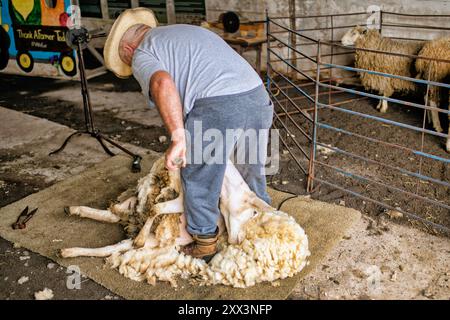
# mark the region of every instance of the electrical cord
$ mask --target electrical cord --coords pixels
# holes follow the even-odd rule
[[[277,210],[281,210],[280,209],[284,203],[291,199],[298,197],[299,195],[279,188],[275,185],[273,180],[275,176],[276,175],[272,175],[269,183],[273,189],[274,189],[280,192],[286,193],[291,195],[291,196],[285,199],[277,206]],[[287,167],[289,167],[289,163],[293,160],[291,159],[290,159],[287,164]],[[280,171],[279,175],[281,175],[283,171],[283,167]]]

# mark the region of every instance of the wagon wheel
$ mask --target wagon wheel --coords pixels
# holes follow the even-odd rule
[[[31,72],[34,66],[34,61],[31,55],[27,52],[25,52],[19,51],[18,53],[17,51],[16,60],[18,65],[23,71],[27,73]]]
[[[0,25],[0,70],[3,70],[8,64],[9,60],[9,56],[10,38],[6,31]]]
[[[71,77],[76,75],[77,71],[76,68],[76,62],[72,54],[64,53],[62,53],[60,57],[60,67],[64,74]]]

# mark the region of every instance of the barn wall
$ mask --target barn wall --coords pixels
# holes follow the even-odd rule
[[[296,15],[312,15],[357,12],[366,12],[368,5],[377,5],[384,11],[414,14],[450,14],[450,0],[392,0],[372,1],[348,0],[296,0]],[[221,12],[230,10],[237,11],[243,16],[252,20],[265,19],[265,11],[267,7],[270,16],[289,16],[289,0],[232,0],[228,1],[218,0],[206,0],[207,20],[216,20]],[[419,30],[403,28],[393,28],[385,27],[382,35],[404,38],[430,39],[435,38],[442,34],[433,30]],[[383,22],[388,23],[403,23],[450,27],[450,19],[442,18],[438,19],[434,18],[403,18],[396,16],[385,16]],[[323,19],[297,19],[297,28],[311,28],[330,26],[330,20]],[[335,18],[334,25],[364,24],[368,17],[361,16],[352,18]],[[330,31],[316,32],[304,33],[317,39],[331,40]],[[345,32],[345,29],[336,29],[333,35],[333,40],[339,40]],[[334,62],[349,63],[350,57],[337,57]],[[254,53],[247,53],[246,57],[250,62],[254,62]],[[305,52],[312,55],[315,50],[311,47],[304,48]],[[309,69],[306,62],[302,62],[303,69]],[[263,67],[265,67],[265,52],[263,49]],[[289,26],[289,20],[283,20],[284,25]],[[278,64],[281,72],[286,69]],[[287,56],[288,52],[282,51]],[[287,40],[286,36],[283,40]]]

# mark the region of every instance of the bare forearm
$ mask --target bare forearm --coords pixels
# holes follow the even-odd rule
[[[166,167],[170,170],[175,170],[182,166],[182,167],[186,166],[186,140],[184,131],[183,112],[179,94],[177,90],[174,82],[168,73],[163,71],[157,71],[152,77],[150,83],[150,90],[153,100],[157,107],[165,125],[171,136],[172,143],[166,152],[165,163]],[[178,162],[181,158],[181,163]]]
[[[167,73],[162,71],[155,73],[151,80],[150,89],[153,100],[157,107],[163,121],[173,141],[176,140],[185,139],[184,133],[183,112],[179,94],[175,86],[175,84]]]

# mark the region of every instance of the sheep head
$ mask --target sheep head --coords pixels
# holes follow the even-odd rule
[[[342,38],[341,43],[346,46],[354,46],[358,39],[367,32],[367,27],[356,26],[355,27],[347,31],[347,32]]]
[[[256,196],[250,189],[235,166],[228,160],[220,197],[220,209],[225,222],[228,234],[228,242],[231,244],[240,244],[245,237],[245,232],[243,225],[256,215],[261,212],[274,210],[268,204]]]

